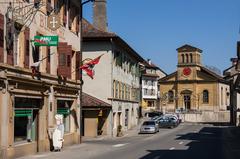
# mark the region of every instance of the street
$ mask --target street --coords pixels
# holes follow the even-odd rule
[[[67,159],[65,158],[74,159],[158,159],[162,158],[169,159],[181,158],[188,159],[200,159],[205,158],[209,159],[216,158],[220,159],[229,158],[240,158],[239,147],[234,150],[236,154],[230,153],[230,148],[232,151],[232,146],[227,143],[228,142],[227,131],[227,126],[216,126],[209,124],[198,124],[184,123],[173,129],[160,129],[160,132],[156,134],[137,134],[138,130],[133,130],[128,134],[123,137],[119,138],[107,139],[102,138],[90,140],[90,139],[87,140],[82,144],[64,148],[62,152],[56,152],[40,153],[36,155],[21,158],[27,159],[44,158],[53,159],[60,158]]]

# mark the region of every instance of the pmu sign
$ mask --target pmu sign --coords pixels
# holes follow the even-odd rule
[[[34,45],[37,46],[58,46],[58,36],[34,36]]]

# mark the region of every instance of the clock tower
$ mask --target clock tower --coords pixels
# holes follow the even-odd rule
[[[186,44],[186,45],[183,46],[177,49],[178,53],[178,63],[177,68],[178,76],[178,80],[196,80],[197,76],[197,70],[199,70],[201,65],[201,56],[202,50],[200,49]]]

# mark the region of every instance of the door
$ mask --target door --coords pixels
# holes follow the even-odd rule
[[[184,103],[185,109],[190,110],[191,108],[191,99],[190,95],[186,94],[188,95],[184,95]]]

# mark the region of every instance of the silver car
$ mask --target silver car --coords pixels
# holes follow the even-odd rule
[[[140,135],[142,133],[154,133],[159,132],[159,127],[157,122],[152,120],[150,121],[144,121],[140,129],[140,133],[139,131]]]

